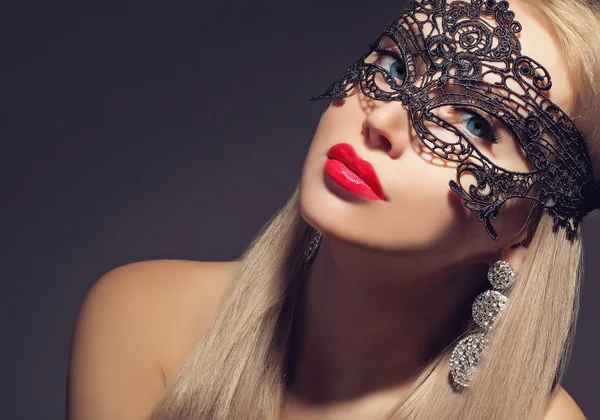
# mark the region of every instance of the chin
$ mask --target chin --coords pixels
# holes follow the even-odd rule
[[[299,195],[299,210],[302,218],[310,225],[319,231],[323,231],[326,224],[322,216],[323,211],[324,191],[320,190],[313,184],[309,184],[302,182],[300,186]]]

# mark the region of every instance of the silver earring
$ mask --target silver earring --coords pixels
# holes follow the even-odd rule
[[[455,383],[467,388],[488,342],[488,333],[506,304],[508,298],[500,292],[512,285],[516,278],[516,274],[507,261],[498,261],[490,267],[487,277],[492,286],[493,290],[488,290],[477,296],[472,306],[472,313],[474,321],[483,331],[471,334],[459,341],[452,353],[450,359],[450,373]]]
[[[321,238],[321,233],[317,230],[314,236],[310,242],[307,249],[304,254],[305,256],[305,262],[308,264],[312,259],[316,253],[317,250],[320,244]]]

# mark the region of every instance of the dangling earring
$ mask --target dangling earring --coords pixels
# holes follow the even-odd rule
[[[506,304],[508,298],[500,292],[511,286],[516,278],[516,274],[507,261],[498,261],[489,269],[487,277],[494,290],[488,290],[480,294],[475,300],[472,306],[473,321],[484,331],[471,334],[459,341],[452,353],[450,359],[450,372],[455,383],[465,387],[469,387],[469,382],[481,358],[488,341],[487,335],[498,316]]]
[[[321,234],[318,230],[314,231],[316,232],[314,236],[310,242],[307,249],[304,254],[305,256],[305,261],[307,265],[312,259],[316,253],[317,250],[320,244],[321,238]]]

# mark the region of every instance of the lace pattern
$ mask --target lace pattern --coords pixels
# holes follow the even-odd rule
[[[582,217],[599,206],[599,192],[593,178],[591,161],[582,134],[565,112],[548,99],[547,93],[553,84],[548,71],[537,61],[521,54],[521,46],[517,35],[522,29],[507,1],[488,0],[455,1],[439,0],[410,1],[402,15],[388,26],[375,43],[322,94],[310,99],[344,99],[357,85],[366,97],[380,101],[401,101],[408,111],[415,134],[431,153],[456,165],[458,178],[449,182],[450,188],[463,199],[466,207],[476,212],[491,237],[497,241],[498,235],[490,220],[497,219],[502,203],[517,197],[535,200],[550,211],[556,227],[565,227],[567,235],[575,235]],[[516,172],[498,166],[466,136],[462,129],[444,118],[437,109],[449,106],[468,106],[494,117],[508,128],[527,156],[531,170],[527,172]],[[368,60],[373,54],[393,56],[401,65],[401,77]],[[433,134],[431,130],[441,128],[452,134],[452,141]],[[476,180],[463,187],[460,180],[468,174]],[[394,52],[383,46],[385,40],[394,42]]]

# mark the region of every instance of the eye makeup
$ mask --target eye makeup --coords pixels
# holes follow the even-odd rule
[[[497,240],[498,235],[492,224],[503,204],[510,199],[523,198],[537,201],[551,213],[557,226],[565,228],[567,236],[576,235],[581,217],[600,206],[600,189],[593,179],[591,160],[582,134],[566,113],[548,99],[547,93],[553,85],[548,71],[533,58],[523,55],[518,35],[522,28],[505,0],[434,0],[414,1],[409,2],[404,12],[386,28],[374,44],[323,93],[310,99],[342,99],[355,88],[368,98],[378,101],[401,101],[409,113],[414,131],[424,146],[437,156],[457,164],[457,178],[449,181],[449,188],[462,198],[466,207],[476,212],[491,238]],[[503,141],[498,129],[501,125],[506,127],[527,160],[528,173],[497,165],[490,153],[491,148]],[[461,121],[445,120],[445,114],[438,112],[443,106],[461,114]],[[461,187],[460,178],[465,175],[474,176],[477,183],[466,190]],[[476,140],[485,141],[488,147],[482,147]]]

